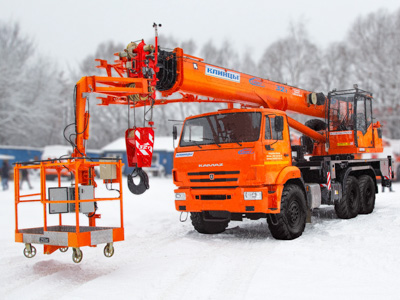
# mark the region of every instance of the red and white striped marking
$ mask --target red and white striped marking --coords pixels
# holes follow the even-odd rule
[[[327,172],[327,184],[328,190],[331,190],[331,176],[330,172]]]
[[[141,137],[141,134],[139,130],[137,130],[136,129],[135,134],[136,140],[135,138],[136,149],[138,149],[142,155],[148,156],[152,154],[153,150],[154,138],[151,133],[148,133],[148,138],[147,140],[151,142],[144,142]]]

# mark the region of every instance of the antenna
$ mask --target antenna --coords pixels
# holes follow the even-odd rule
[[[155,28],[155,36],[158,37],[158,27],[162,27],[162,24],[156,24],[154,21],[153,26],[154,30]]]

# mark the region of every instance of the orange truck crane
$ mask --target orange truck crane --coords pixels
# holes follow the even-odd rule
[[[380,122],[372,123],[372,94],[360,89],[355,85],[353,90],[331,91],[326,98],[322,93],[315,93],[205,63],[201,59],[186,55],[178,48],[172,52],[160,51],[158,65],[162,66],[158,74],[157,88],[166,96],[179,92],[222,99],[229,103],[228,109],[187,118],[184,123],[179,144],[175,151],[173,176],[174,182],[178,187],[175,191],[175,204],[178,211],[191,213],[192,224],[197,231],[203,233],[218,233],[224,231],[230,220],[241,220],[245,217],[252,219],[266,218],[272,235],[278,239],[294,239],[301,235],[313,209],[323,204],[333,204],[339,218],[348,219],[358,215],[371,213],[374,208],[377,189],[376,176],[382,176],[384,186],[389,185],[393,175],[391,158],[366,160],[354,159],[361,153],[382,152],[382,136]],[[285,110],[325,119],[311,119],[304,125],[287,116]],[[302,146],[291,146],[289,127],[296,129],[304,134]],[[241,109],[234,109],[232,103],[241,103]],[[311,154],[306,160],[305,153]]]
[[[353,90],[331,91],[327,96],[206,63],[200,58],[186,54],[181,48],[162,50],[158,45],[158,24],[153,24],[156,33],[155,45],[146,45],[145,41],[131,42],[120,54],[113,65],[102,59],[98,67],[106,69],[107,77],[96,76],[84,77],[76,84],[74,94],[75,104],[75,131],[67,139],[75,150],[66,162],[47,161],[16,164],[16,174],[23,168],[55,169],[59,174],[64,167],[74,175],[75,181],[72,188],[59,187],[46,192],[46,177],[41,175],[41,193],[32,195],[21,195],[16,183],[16,241],[25,243],[24,255],[31,258],[36,252],[31,243],[45,244],[45,253],[49,254],[58,249],[73,247],[73,260],[78,263],[82,258],[81,246],[94,246],[105,242],[104,254],[111,257],[114,252],[113,242],[123,240],[121,162],[102,160],[95,162],[86,157],[86,142],[89,137],[89,99],[93,94],[101,101],[100,105],[126,105],[131,109],[143,107],[145,114],[143,127],[129,125],[125,133],[128,165],[136,168],[128,178],[128,189],[135,194],[143,194],[149,187],[148,177],[142,168],[151,166],[154,137],[152,111],[154,106],[178,102],[193,103],[198,102],[227,103],[227,109],[186,118],[174,156],[173,180],[177,188],[175,192],[175,207],[182,213],[190,213],[193,226],[199,233],[222,233],[231,221],[266,218],[271,232],[275,238],[287,240],[299,237],[304,230],[306,222],[311,220],[311,211],[323,204],[334,205],[339,218],[347,219],[372,212],[375,204],[375,195],[378,191],[376,176],[382,177],[382,186],[389,186],[393,176],[391,156],[384,159],[356,159],[361,153],[382,152],[382,134],[380,122],[373,123],[372,106],[373,100],[372,93],[360,89],[355,85]],[[18,225],[18,205],[37,195],[44,209],[44,228],[20,229]],[[121,223],[119,227],[106,228],[96,227],[95,220],[101,216],[96,213],[97,201],[118,200],[121,204]],[[100,167],[100,177],[105,185],[115,183],[120,191],[118,198],[95,198],[95,190],[99,184],[95,177],[95,167]],[[46,211],[52,205],[53,212],[59,214],[59,225],[47,227]],[[286,115],[286,110],[317,118],[303,124]],[[74,212],[77,226],[65,228],[60,214]],[[291,146],[290,127],[303,133],[302,144]],[[89,227],[79,226],[80,213],[86,213],[89,219]],[[173,136],[177,139],[177,130],[174,125]],[[139,182],[134,182],[133,177],[139,177]]]

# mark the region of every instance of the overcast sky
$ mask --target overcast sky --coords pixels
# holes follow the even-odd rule
[[[61,61],[63,66],[68,65],[73,68],[87,55],[95,52],[97,45],[103,41],[112,40],[126,44],[133,40],[154,36],[153,22],[161,23],[160,35],[172,35],[180,40],[194,39],[199,46],[211,39],[219,46],[225,38],[231,40],[234,46],[243,54],[248,49],[258,60],[263,50],[271,43],[287,34],[290,22],[305,21],[309,35],[316,44],[323,47],[331,42],[344,40],[348,29],[359,15],[365,16],[382,8],[392,13],[400,8],[400,0],[280,0],[276,1],[260,0],[220,0],[203,0],[199,1],[179,0],[149,0],[141,1],[111,0],[0,0],[0,20],[7,22],[19,21],[23,32],[32,37],[40,52]]]

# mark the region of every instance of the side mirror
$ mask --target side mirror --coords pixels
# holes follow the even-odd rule
[[[275,119],[275,131],[278,132],[282,132],[284,128],[284,120],[283,116],[276,116]]]
[[[177,128],[174,124],[172,133],[173,135],[173,140],[176,140],[177,138]]]

